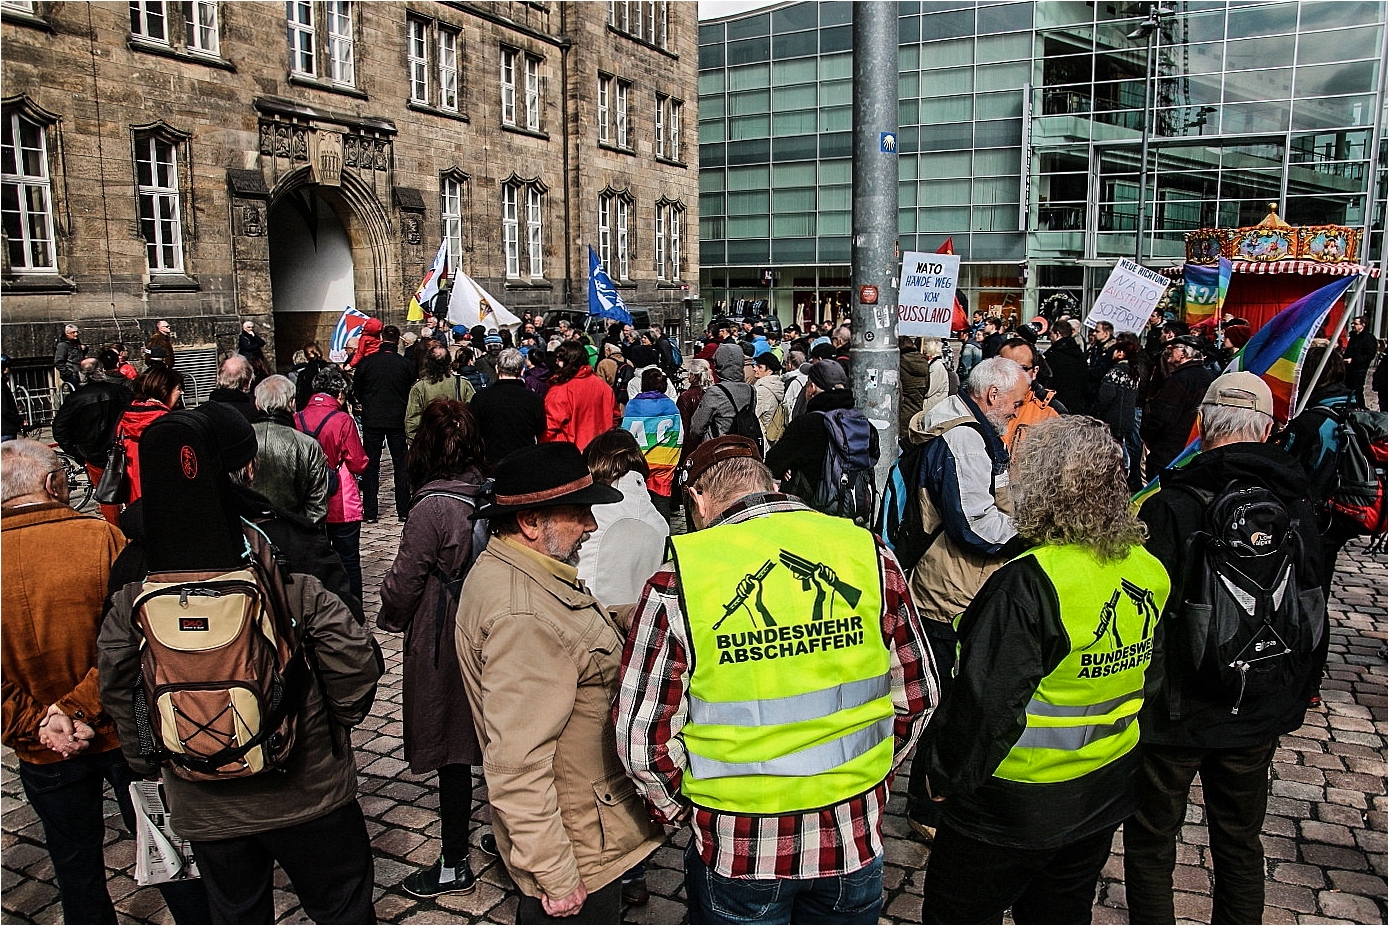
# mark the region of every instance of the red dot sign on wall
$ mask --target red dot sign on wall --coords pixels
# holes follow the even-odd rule
[[[859,303],[865,305],[877,305],[879,292],[877,287],[873,285],[864,285],[859,287]]]

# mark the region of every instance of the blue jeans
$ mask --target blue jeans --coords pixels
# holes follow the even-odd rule
[[[694,924],[735,924],[752,923],[771,924],[812,923],[876,924],[883,904],[883,859],[879,857],[862,869],[845,875],[812,879],[738,879],[721,876],[705,866],[691,838],[685,857],[685,880],[690,922]]]
[[[65,923],[116,923],[116,915],[106,885],[107,877],[103,848],[105,829],[103,795],[105,782],[111,783],[127,830],[134,831],[135,817],[128,787],[135,777],[118,748],[101,753],[79,755],[55,763],[40,765],[19,761],[19,776],[28,800],[43,823],[46,844],[55,869]],[[159,886],[176,923],[205,923],[211,921],[206,896],[200,879]]]

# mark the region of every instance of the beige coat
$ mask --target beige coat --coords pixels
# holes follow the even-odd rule
[[[653,822],[618,760],[611,710],[619,688],[622,638],[602,606],[578,584],[575,569],[496,537],[471,570],[461,592],[456,633],[457,652],[483,751],[483,766],[498,848],[511,876],[526,895],[562,899],[582,882],[590,893],[609,884],[661,845],[664,831]]]
[[[943,515],[925,488],[917,488],[924,533],[936,537],[911,572],[910,593],[923,619],[950,622],[967,607],[989,576],[1007,561],[1003,556],[988,556],[957,543],[943,527]],[[988,525],[988,530],[1008,534],[997,538],[1000,543],[1016,533],[1011,524],[1013,509],[1007,474],[991,477],[992,465],[983,441],[970,427],[958,430],[959,449],[953,454],[960,488],[973,484],[976,504],[983,491],[987,491],[985,510],[967,509],[966,515]],[[930,440],[943,440],[958,427],[975,421],[959,397],[955,396],[912,417],[908,437],[915,445]]]

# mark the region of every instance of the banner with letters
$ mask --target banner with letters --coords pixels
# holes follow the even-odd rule
[[[961,259],[959,255],[918,252],[905,252],[903,258],[896,332],[899,336],[934,336],[949,339],[951,331],[956,289]]]
[[[1144,331],[1152,312],[1156,308],[1167,288],[1168,282],[1164,277],[1128,259],[1120,258],[1083,323],[1093,329],[1099,321],[1108,321],[1113,325],[1115,333],[1127,332],[1140,333]]]

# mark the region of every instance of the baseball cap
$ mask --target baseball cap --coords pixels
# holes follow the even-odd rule
[[[739,435],[726,435],[701,442],[685,463],[684,484],[690,487],[712,466],[725,460],[737,458],[750,458],[762,461],[762,455],[756,443],[749,438]]]
[[[1219,405],[1227,407],[1251,409],[1273,417],[1273,400],[1270,388],[1264,380],[1255,374],[1247,371],[1240,371],[1222,374],[1214,380],[1208,388],[1203,399],[1203,404]]]

